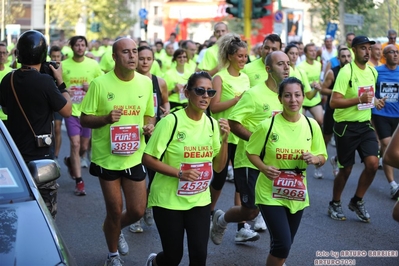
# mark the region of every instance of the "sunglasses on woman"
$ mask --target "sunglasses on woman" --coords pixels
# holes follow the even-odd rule
[[[217,91],[212,89],[208,90],[204,89],[206,88],[200,87],[195,87],[197,88],[192,88],[188,90],[194,90],[195,94],[198,96],[203,96],[206,92],[208,96],[208,97],[213,98],[215,96],[216,92]]]

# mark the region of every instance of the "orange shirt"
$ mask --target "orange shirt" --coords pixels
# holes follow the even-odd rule
[[[386,64],[386,60],[384,56],[385,55],[382,55],[380,61],[382,64]],[[388,44],[388,41],[387,43],[383,43],[381,47],[382,47],[382,52],[384,49]],[[399,44],[395,43],[395,45],[398,49],[399,51]]]

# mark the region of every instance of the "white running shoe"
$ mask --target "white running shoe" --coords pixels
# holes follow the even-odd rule
[[[153,266],[153,262],[155,259],[157,255],[156,253],[151,253],[148,257],[146,263],[146,265],[144,266]]]
[[[220,245],[222,241],[226,228],[224,228],[219,225],[218,225],[217,221],[220,216],[224,214],[225,213],[221,210],[216,210],[214,213],[213,217],[212,219],[210,236],[212,241],[215,245]]]
[[[129,247],[126,241],[122,232],[121,232],[119,237],[118,244],[118,250],[119,254],[121,254],[123,256],[127,255],[129,251]]]
[[[336,177],[339,171],[338,163],[337,160],[336,156],[332,156],[330,159],[330,162],[332,166],[333,172],[334,177]]]
[[[234,181],[234,171],[232,166],[230,164],[228,167],[227,178],[226,176],[226,181],[231,182],[233,183]]]
[[[314,178],[318,179],[322,179],[323,178],[323,174],[322,167],[315,167],[314,174]]]
[[[265,231],[267,228],[264,220],[260,212],[257,217],[255,219],[254,227],[254,231],[258,232]]]
[[[336,144],[334,136],[333,136],[330,141],[330,145],[334,147],[336,147]]]
[[[143,231],[143,229],[141,225],[141,218],[140,220],[134,223],[129,226],[129,231],[133,232],[134,233],[142,233]]]
[[[396,200],[397,198],[398,200],[399,194],[399,186],[395,186],[397,187],[391,187],[391,191],[390,192],[391,198]]]
[[[237,243],[244,243],[248,241],[255,241],[259,239],[260,237],[260,235],[256,232],[250,229],[250,225],[246,223],[245,223],[243,228],[236,232],[235,241]]]
[[[80,157],[81,168],[88,168],[89,164],[88,160],[84,157]]]

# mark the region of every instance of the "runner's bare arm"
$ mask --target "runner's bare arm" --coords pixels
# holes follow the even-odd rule
[[[122,110],[112,110],[108,115],[100,116],[91,115],[87,115],[84,113],[82,113],[80,118],[80,122],[83,127],[92,128],[100,128],[108,124],[112,124],[116,122],[120,119],[122,112]]]
[[[196,181],[200,175],[202,173],[197,170],[193,169],[185,170],[180,174],[180,169],[177,169],[161,161],[157,158],[145,153],[144,154],[142,158],[142,164],[147,167],[155,171],[168,176],[179,178],[186,181]]]
[[[231,132],[232,132],[237,136],[242,139],[248,141],[252,133],[249,131],[243,126],[238,122],[233,120],[229,120],[228,119],[231,130]]]
[[[215,172],[220,173],[224,168],[226,164],[228,157],[228,136],[230,132],[230,128],[227,120],[222,118],[219,121],[220,129],[221,133],[222,143],[219,153],[213,158],[213,168]]]
[[[146,135],[151,136],[154,129],[154,124],[155,126],[156,119],[155,117],[145,116],[144,115],[144,119],[143,134]]]
[[[248,158],[254,166],[258,168],[260,172],[262,172],[268,179],[272,180],[278,177],[280,174],[281,173],[278,169],[273,166],[269,166],[264,163],[261,159],[259,155],[253,154],[249,154],[247,151],[246,154]]]

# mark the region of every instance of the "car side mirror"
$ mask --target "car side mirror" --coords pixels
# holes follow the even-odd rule
[[[40,160],[34,160],[28,163],[28,167],[31,174],[37,186],[38,185],[56,180],[60,177],[60,170],[54,160],[47,159],[44,159]]]

